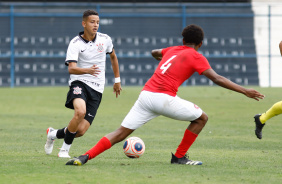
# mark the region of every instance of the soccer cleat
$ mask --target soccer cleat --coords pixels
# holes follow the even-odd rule
[[[202,162],[200,161],[193,161],[188,159],[189,157],[188,158],[186,154],[185,156],[181,158],[177,158],[172,152],[172,155],[171,164],[177,164],[192,165],[202,165]]]
[[[77,158],[78,157],[75,157],[69,160],[66,164],[67,165],[73,165],[80,166],[84,164],[88,161],[89,155],[81,155]]]
[[[68,153],[69,151],[65,149],[61,148],[60,149],[60,150],[58,154],[58,157],[63,158],[71,158]]]
[[[46,130],[47,132],[47,140],[44,147],[45,149],[45,153],[48,155],[52,153],[54,142],[54,138],[52,138],[50,134],[51,134],[51,131],[52,133],[55,129],[51,127],[50,127]]]
[[[262,124],[259,118],[260,118],[261,114],[256,114],[254,117],[256,126],[255,133],[258,139],[262,139],[262,130],[265,125],[266,124]]]

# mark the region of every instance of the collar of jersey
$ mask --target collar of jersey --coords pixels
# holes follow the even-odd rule
[[[84,33],[84,31],[80,32],[79,33],[79,37],[86,43],[90,42],[89,41],[85,39],[80,35],[83,35]],[[96,35],[92,41],[94,43],[96,39],[97,35],[97,32]]]

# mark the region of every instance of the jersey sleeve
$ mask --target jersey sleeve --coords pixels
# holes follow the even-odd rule
[[[108,36],[108,37],[107,41],[108,39],[106,51],[107,54],[111,54],[113,51],[114,46],[113,45],[111,37]]]
[[[202,75],[203,72],[208,69],[211,69],[211,67],[207,59],[202,55],[201,54],[198,60],[196,65],[195,66],[196,71],[200,74],[198,75]]]
[[[166,52],[172,48],[173,47],[166,47],[168,48],[163,48],[161,52],[162,54],[162,56],[164,56]]]
[[[78,60],[79,53],[79,49],[75,41],[72,40],[69,45],[67,51],[66,57],[65,64],[66,65],[68,66],[70,62],[77,62]]]

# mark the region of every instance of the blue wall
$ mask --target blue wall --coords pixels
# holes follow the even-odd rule
[[[69,41],[82,30],[81,21],[82,13],[87,9],[93,9],[99,12],[101,21],[100,31],[112,37],[119,60],[123,85],[143,85],[152,74],[158,62],[149,55],[152,49],[161,48],[182,44],[181,31],[187,24],[196,24],[202,26],[205,32],[205,40],[200,52],[207,57],[215,71],[235,82],[244,85],[258,85],[258,75],[253,30],[253,20],[254,16],[250,4],[200,4],[171,3],[167,4],[109,4],[81,3],[77,4],[51,3],[27,3],[23,4],[3,4],[0,8],[0,21],[1,25],[0,40],[0,86],[46,86],[67,85],[68,77],[67,69],[64,65],[65,55]],[[212,83],[203,77],[196,74],[183,85],[212,85]],[[108,58],[106,76],[107,84],[111,85],[114,81],[110,63]]]

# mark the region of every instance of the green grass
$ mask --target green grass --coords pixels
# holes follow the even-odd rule
[[[281,88],[255,88],[266,95],[265,99],[259,102],[219,87],[181,87],[178,96],[193,102],[202,108],[209,116],[209,121],[189,151],[190,159],[204,161],[202,166],[170,165],[171,152],[174,152],[180,142],[188,123],[177,121],[163,117],[156,118],[134,132],[131,136],[137,136],[143,139],[146,145],[146,151],[140,159],[129,159],[123,154],[122,147],[123,143],[118,143],[113,147],[81,167],[65,166],[67,159],[61,159],[57,157],[58,149],[62,144],[62,140],[56,140],[53,153],[45,156],[44,148],[47,127],[61,128],[67,125],[73,114],[72,110],[66,109],[64,105],[68,87],[50,87],[34,88],[0,88],[0,184],[16,183],[53,184],[59,183],[68,184],[95,183],[99,184],[112,183],[157,183],[196,183],[200,184],[205,183],[225,184],[230,183],[252,183],[256,184],[273,183],[282,183],[282,161],[281,152],[282,128],[281,115],[268,121],[263,131],[263,139],[259,140],[255,137],[253,115],[264,112],[276,102],[281,100]],[[124,87],[122,95],[116,100],[111,87],[106,87],[102,102],[92,126],[84,136],[75,140],[71,149],[70,156],[77,156],[88,150],[103,136],[119,127],[121,122],[134,103],[142,87]]]

